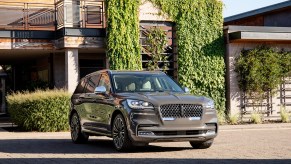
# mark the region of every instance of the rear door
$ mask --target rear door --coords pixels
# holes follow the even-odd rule
[[[86,114],[84,106],[84,102],[85,88],[87,80],[86,78],[83,78],[79,83],[73,95],[72,96],[71,100],[73,107],[77,112],[80,118],[81,124],[82,125],[87,122]]]

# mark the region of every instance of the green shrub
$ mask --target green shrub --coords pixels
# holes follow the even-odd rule
[[[289,114],[285,107],[281,107],[280,112],[281,119],[283,123],[288,123],[290,121],[289,116]]]
[[[228,118],[228,123],[232,125],[237,125],[239,122],[239,114],[235,114],[231,115],[229,113]]]
[[[251,114],[251,122],[255,124],[261,124],[263,120],[262,118],[262,114],[260,114],[256,112],[255,112]]]
[[[70,95],[66,92],[62,90],[50,90],[44,91],[38,90],[32,93],[28,92],[23,92],[13,93],[7,96],[8,106],[8,111],[14,123],[24,130],[29,131],[51,132],[56,131],[64,131],[69,129],[68,119],[69,111]]]
[[[277,88],[282,82],[282,78],[286,76],[290,73],[291,69],[291,54],[287,52],[281,52],[275,49],[268,47],[260,46],[256,48],[251,50],[243,50],[240,55],[240,56],[236,58],[235,70],[238,74],[238,80],[239,88],[258,101],[262,100],[265,96],[265,92],[271,91],[273,94],[277,92]]]
[[[227,120],[226,122],[226,113],[225,115],[224,111],[218,111],[217,115],[218,119],[219,126],[220,125],[226,124]]]

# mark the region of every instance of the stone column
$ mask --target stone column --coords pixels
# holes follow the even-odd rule
[[[65,52],[65,73],[66,87],[69,92],[74,92],[76,86],[77,86],[79,79],[79,64],[78,53],[78,49],[66,49]]]

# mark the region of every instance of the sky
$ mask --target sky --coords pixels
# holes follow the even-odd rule
[[[226,17],[238,14],[252,10],[267,6],[282,2],[287,1],[289,0],[222,0],[224,4],[224,9],[223,16]]]

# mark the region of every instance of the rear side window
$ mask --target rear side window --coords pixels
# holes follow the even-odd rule
[[[84,93],[83,92],[84,88],[86,83],[85,84],[85,79],[83,79],[78,85],[76,88],[75,93],[76,94]]]
[[[88,78],[87,83],[85,90],[85,93],[94,93],[95,88],[98,86],[100,76],[101,75],[97,74],[95,75],[94,75]]]

